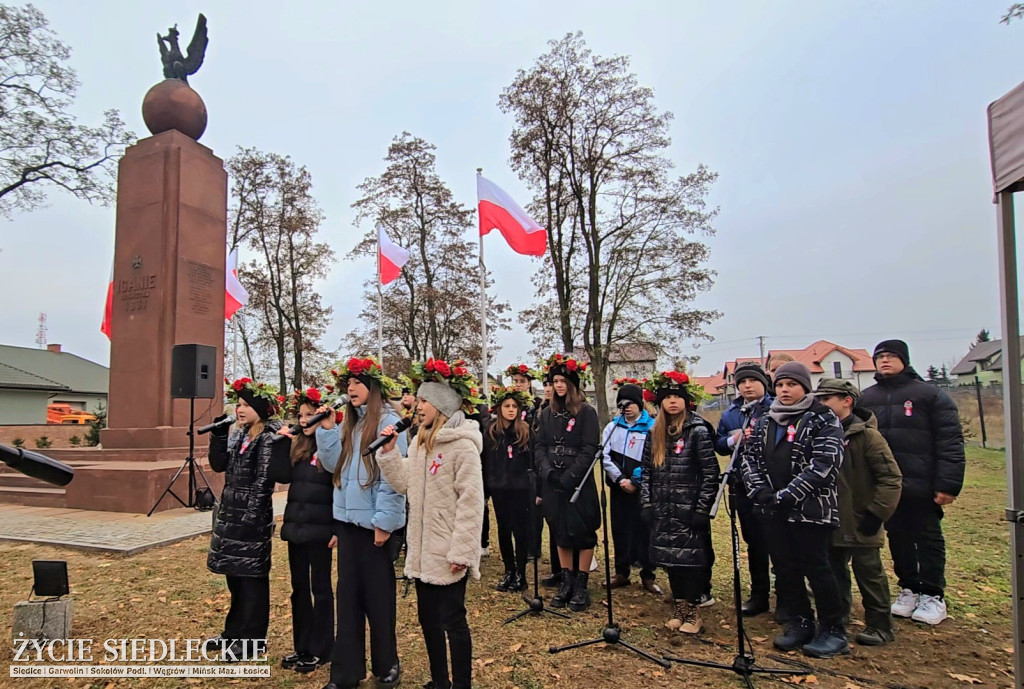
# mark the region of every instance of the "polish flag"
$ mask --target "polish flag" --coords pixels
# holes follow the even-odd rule
[[[488,234],[491,230],[497,228],[515,252],[526,255],[541,256],[546,252],[547,232],[535,221],[504,190],[478,173],[477,179],[478,195],[478,211],[481,236]]]
[[[237,270],[237,248],[232,250],[228,256],[226,266],[225,320],[230,320],[233,316],[235,312],[247,304],[248,300],[248,293],[238,279]]]
[[[113,299],[113,264],[112,266],[108,286],[104,314],[100,329],[102,333],[106,335],[110,340],[111,336],[111,322]]]
[[[386,285],[400,276],[402,267],[408,262],[410,255],[409,251],[394,243],[388,236],[379,223],[376,228],[378,235],[378,247],[379,277],[382,285]]]

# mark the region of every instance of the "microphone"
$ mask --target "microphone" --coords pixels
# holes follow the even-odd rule
[[[362,453],[364,456],[372,454],[381,447],[391,441],[394,436],[390,435],[379,437],[370,444]],[[395,435],[404,431],[412,425],[412,417],[401,418],[398,423],[394,425]]]
[[[53,485],[62,486],[68,485],[72,479],[74,474],[73,468],[49,457],[38,453],[5,445],[0,445],[0,459],[9,466],[23,474],[46,482]]]
[[[237,421],[234,415],[230,415],[222,419],[198,428],[195,432],[199,435],[202,435],[225,426],[229,426]]]
[[[312,427],[333,413],[339,410],[349,402],[349,397],[346,395],[341,395],[332,407],[333,411],[329,411],[318,413],[308,419],[306,427]],[[290,435],[297,435],[301,433],[304,427],[300,424],[294,424],[289,429]],[[272,442],[278,442],[282,439],[288,437],[283,435],[274,435]]]

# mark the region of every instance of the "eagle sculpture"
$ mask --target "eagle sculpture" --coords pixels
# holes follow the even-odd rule
[[[200,12],[193,36],[187,48],[187,54],[183,55],[180,49],[178,41],[179,32],[176,25],[168,30],[168,36],[157,35],[163,66],[164,77],[168,79],[178,79],[188,84],[187,77],[196,73],[202,65],[208,43],[207,24],[206,17]]]

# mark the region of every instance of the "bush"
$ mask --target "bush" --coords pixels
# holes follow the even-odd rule
[[[38,437],[34,442],[36,447],[41,449],[48,448],[52,446],[52,441],[45,435]]]
[[[93,414],[97,417],[95,421],[89,421],[89,430],[85,437],[85,445],[94,447],[100,444],[100,430],[107,427],[107,410],[104,404],[101,403]]]
[[[18,448],[22,448],[26,445],[24,439],[20,437],[17,437],[12,440],[12,446]]]
[[[69,438],[69,444],[73,447],[79,447],[81,444],[81,439],[78,435],[74,435]]]

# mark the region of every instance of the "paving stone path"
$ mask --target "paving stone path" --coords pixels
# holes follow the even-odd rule
[[[144,515],[69,509],[0,504],[0,541],[16,541],[45,544],[130,555],[151,548],[211,532],[213,512],[182,508],[160,512],[148,518]],[[286,492],[278,492],[273,496],[275,518],[283,514],[286,498]]]

